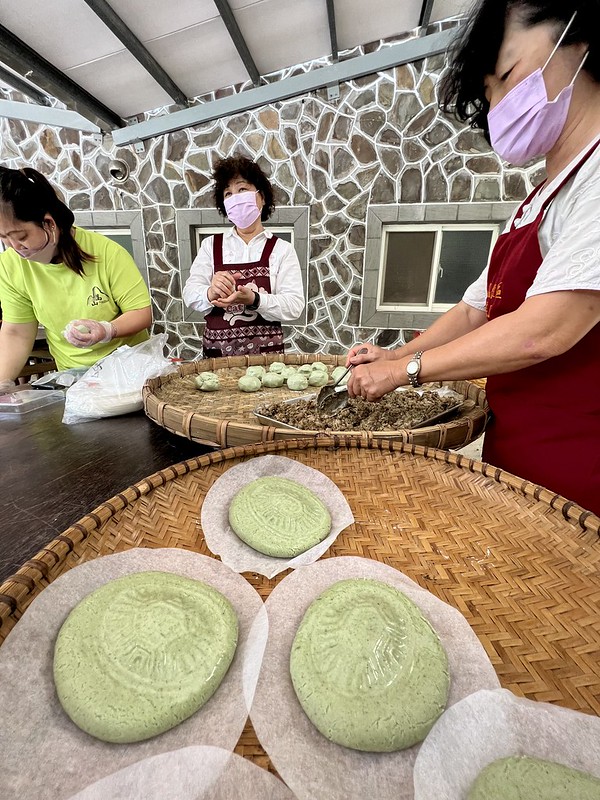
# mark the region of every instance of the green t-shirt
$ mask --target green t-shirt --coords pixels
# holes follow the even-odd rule
[[[142,309],[150,305],[149,292],[135,263],[127,251],[117,243],[98,233],[75,228],[75,239],[84,251],[96,257],[96,261],[85,261],[84,275],[79,276],[63,264],[44,264],[24,259],[11,248],[0,254],[0,302],[3,320],[12,323],[28,323],[37,321],[45,327],[48,345],[59,369],[90,366],[123,344],[133,345],[148,339],[148,332],[144,330],[130,337],[118,338],[106,343],[87,348],[77,348],[67,342],[62,333],[68,323],[75,319],[92,319],[109,322],[127,311]]]

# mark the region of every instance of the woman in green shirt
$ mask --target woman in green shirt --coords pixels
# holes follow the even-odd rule
[[[10,388],[26,362],[34,343],[39,324],[44,326],[49,349],[59,369],[90,366],[123,344],[133,345],[147,338],[151,319],[150,297],[141,275],[131,256],[118,244],[100,234],[73,227],[74,216],[45,177],[31,167],[17,170],[0,167],[0,239],[6,248],[0,255],[0,304],[2,308],[2,324],[0,328],[0,391]]]

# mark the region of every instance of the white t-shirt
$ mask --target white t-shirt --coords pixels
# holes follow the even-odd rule
[[[538,239],[543,260],[532,284],[526,293],[526,297],[563,290],[600,290],[600,145],[578,171],[562,188],[547,209],[538,231]],[[516,228],[527,225],[535,221],[544,202],[560,183],[572,168],[597,141],[599,137],[583,151],[550,183],[542,188],[525,208]],[[462,301],[479,310],[485,311],[487,290],[487,266],[480,277],[468,287]],[[510,230],[516,210],[504,231]]]
[[[304,309],[305,301],[300,266],[296,252],[289,242],[278,238],[269,259],[269,274],[271,285],[271,293],[260,292],[259,313],[267,321],[290,322],[297,319]],[[206,313],[214,308],[206,296],[214,273],[213,250],[214,235],[203,240],[199,251],[191,267],[190,274],[183,290],[183,301],[189,307],[201,313]],[[239,264],[259,261],[266,243],[273,235],[270,231],[264,230],[247,243],[231,228],[223,235],[223,264]]]

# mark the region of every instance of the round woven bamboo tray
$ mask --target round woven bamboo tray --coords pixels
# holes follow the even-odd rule
[[[365,441],[339,437],[320,438],[268,443],[214,452],[173,466],[151,476],[110,499],[56,538],[0,587],[0,642],[5,637],[34,597],[56,577],[76,565],[100,556],[136,547],[179,547],[209,555],[199,521],[200,506],[208,489],[230,466],[263,454],[278,453],[318,469],[337,483],[353,510],[355,523],[341,533],[327,556],[352,555],[375,559],[397,568],[464,614],[483,644],[504,686],[521,695],[600,715],[600,574],[600,518],[559,496],[491,466],[450,453],[397,442]],[[248,722],[235,751],[270,769],[271,765]],[[270,580],[254,574],[245,576],[264,599],[283,576]],[[28,674],[23,664],[24,686]]]
[[[148,380],[142,390],[145,412],[150,419],[172,432],[199,443],[220,447],[243,445],[269,441],[313,438],[320,431],[304,431],[261,425],[252,412],[261,402],[274,402],[296,397],[300,394],[284,388],[267,390],[261,393],[245,393],[237,390],[237,381],[250,365],[268,365],[274,361],[283,361],[287,364],[298,365],[320,361],[331,366],[345,364],[345,356],[311,355],[290,355],[232,357],[201,360],[180,365],[176,373]],[[375,439],[389,439],[445,449],[458,449],[482,435],[489,418],[489,409],[484,388],[470,381],[456,381],[435,384],[447,386],[475,404],[450,421],[422,428],[368,432],[362,431],[348,431],[338,435],[351,436],[367,441]],[[221,379],[222,389],[213,393],[198,393],[194,401],[203,407],[203,413],[192,407],[179,407],[166,401],[162,395],[170,382],[182,377],[195,375],[203,371],[217,371]]]

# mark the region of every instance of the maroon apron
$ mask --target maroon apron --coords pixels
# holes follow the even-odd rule
[[[251,311],[243,303],[225,308],[215,307],[205,316],[206,325],[203,340],[204,358],[213,357],[247,355],[266,353],[284,353],[282,323],[265,320],[258,311]],[[273,235],[266,241],[259,261],[245,263],[223,264],[223,234],[215,234],[213,244],[214,272],[223,271],[239,272],[242,276],[237,285],[250,285],[257,291],[263,290],[270,294],[271,290],[269,259],[277,241],[277,237]]]
[[[485,436],[483,455],[484,460],[562,495],[600,515],[600,325],[596,325],[590,332],[566,353],[521,370],[488,378],[486,390],[494,416]],[[489,320],[514,311],[522,304],[543,260],[538,241],[538,229],[550,204],[564,185],[579,169],[596,149],[597,145],[587,152],[545,201],[536,220],[517,229],[514,224],[498,240],[491,257],[488,276],[486,313]],[[539,186],[519,208],[515,220],[520,219],[524,208],[540,188]]]

